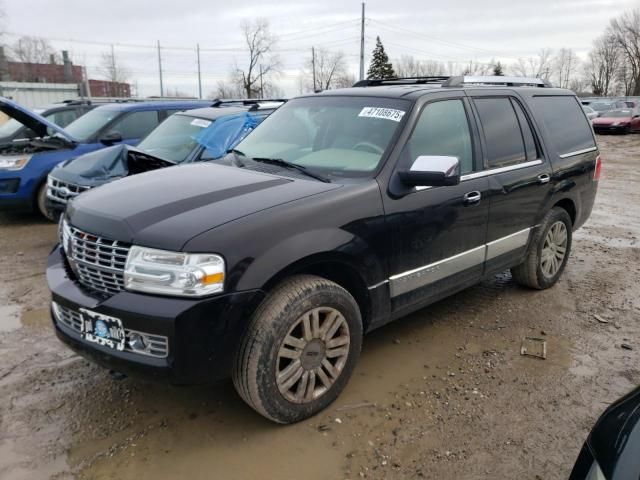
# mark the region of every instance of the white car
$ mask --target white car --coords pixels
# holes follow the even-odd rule
[[[589,106],[583,105],[582,107],[586,115],[589,120],[593,120],[593,119],[598,117],[598,112],[597,112]]]

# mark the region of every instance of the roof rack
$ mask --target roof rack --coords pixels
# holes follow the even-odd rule
[[[215,99],[212,103],[211,107],[234,106],[249,106],[251,110],[256,110],[260,108],[261,104],[272,103],[283,103],[287,102],[287,99],[273,98],[261,98],[259,99]]]
[[[428,84],[441,84],[451,78],[447,76],[422,76],[420,77],[402,77],[382,79],[366,79],[356,82],[352,87],[368,87],[386,85],[405,85]]]
[[[442,85],[444,87],[461,87],[466,85],[491,86],[531,86],[545,88],[553,87],[548,80],[539,78],[516,77],[502,76],[455,76],[447,79]]]

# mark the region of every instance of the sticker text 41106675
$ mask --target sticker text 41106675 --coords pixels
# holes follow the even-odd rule
[[[358,116],[361,117],[374,118],[390,120],[397,122],[401,121],[406,111],[396,109],[376,107],[364,107],[361,111]]]

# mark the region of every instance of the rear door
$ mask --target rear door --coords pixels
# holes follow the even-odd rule
[[[473,284],[481,278],[484,262],[486,228],[488,216],[488,203],[485,199],[488,193],[488,179],[469,177],[457,185],[414,189],[401,195],[394,195],[390,185],[389,195],[384,196],[385,217],[390,236],[391,246],[389,283],[393,314],[397,317],[434,300]],[[480,152],[474,123],[467,100],[462,92],[449,92],[423,105],[394,170],[408,169],[419,155],[443,155],[458,157],[462,175],[472,175],[476,170]],[[397,179],[396,173],[392,173],[391,180]]]
[[[485,176],[489,182],[489,218],[487,234],[486,272],[498,271],[518,263],[524,255],[532,229],[536,226],[539,215],[551,193],[551,179],[552,171],[550,163],[542,153],[541,146],[530,115],[519,98],[507,91],[503,95],[485,91],[471,93],[473,105],[479,120],[484,154],[484,170],[474,176]]]

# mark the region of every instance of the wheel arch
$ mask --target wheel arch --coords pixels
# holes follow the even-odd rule
[[[552,208],[557,207],[564,209],[569,215],[573,226],[575,226],[577,217],[577,208],[575,202],[571,198],[567,197],[557,201],[553,204]]]
[[[265,284],[263,288],[267,293],[284,279],[293,275],[302,274],[315,275],[334,282],[347,290],[354,298],[360,310],[363,324],[363,330],[366,331],[371,322],[372,316],[372,301],[365,278],[360,267],[355,260],[347,255],[331,252],[310,255],[287,266],[272,276]]]

